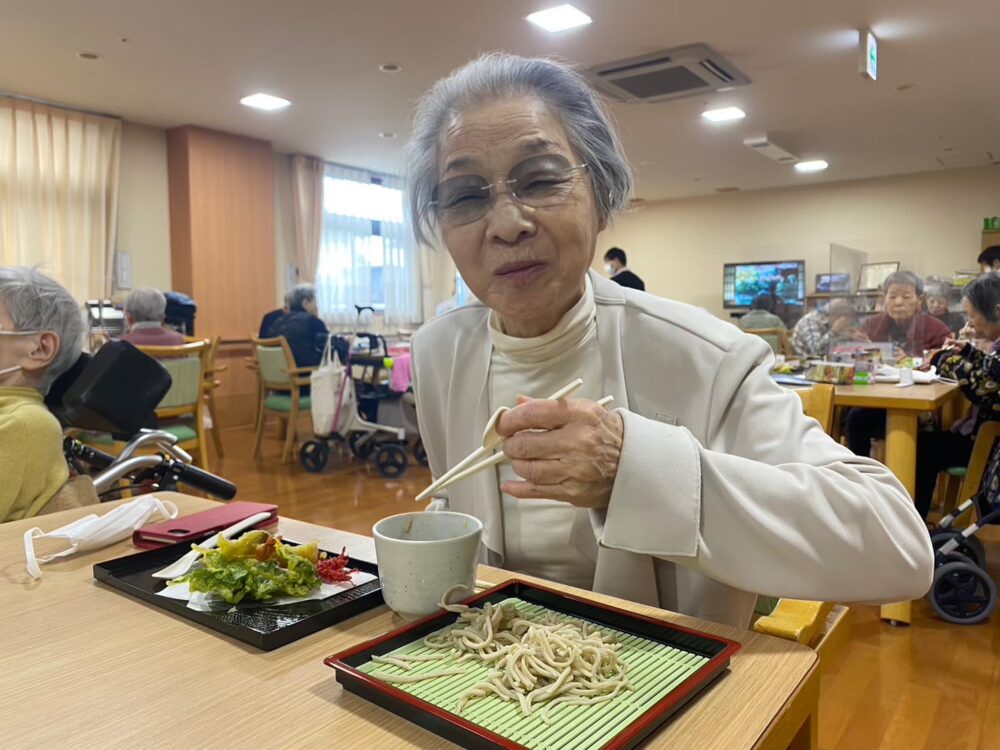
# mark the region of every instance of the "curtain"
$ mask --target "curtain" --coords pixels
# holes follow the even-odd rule
[[[37,265],[62,283],[78,300],[110,296],[113,284],[113,257],[116,229],[121,131],[120,120],[76,112],[6,97],[0,97],[0,265]]]
[[[404,212],[401,186],[397,178],[327,163],[323,184],[323,224],[316,278],[317,296],[321,316],[335,326],[351,329],[357,320],[355,305],[372,306],[383,315],[387,326],[409,326],[422,320],[421,274],[411,227]]]
[[[311,283],[315,282],[320,250],[323,221],[323,188],[324,164],[320,159],[297,154],[292,157],[291,167],[295,244],[295,255],[299,281]]]

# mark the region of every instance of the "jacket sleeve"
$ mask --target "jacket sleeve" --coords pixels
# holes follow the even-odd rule
[[[725,358],[712,390],[712,416],[704,445],[687,430],[622,410],[625,430],[622,452],[601,541],[607,547],[658,556],[695,569],[732,587],[765,595],[832,601],[895,601],[920,597],[929,588],[933,573],[933,555],[927,531],[905,490],[886,467],[870,459],[858,457],[826,435],[817,422],[803,415],[799,398],[770,380],[766,352],[753,339],[740,342]]]
[[[27,433],[22,423],[11,417],[6,419],[0,419],[0,523],[13,519],[11,515],[23,490],[26,467],[26,454],[30,447]]]

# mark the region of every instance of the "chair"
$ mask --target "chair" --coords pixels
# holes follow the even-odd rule
[[[205,396],[212,424],[211,433],[216,453],[221,459],[224,455],[217,412],[213,392],[223,384],[216,376],[229,369],[227,365],[217,366],[215,360],[219,345],[221,341],[221,336],[216,336],[211,343],[207,357],[205,377],[206,381],[205,386],[206,391]]]
[[[144,353],[156,359],[170,374],[173,382],[169,390],[155,410],[160,424],[159,429],[172,434],[178,438],[177,446],[194,454],[199,467],[208,468],[204,420],[206,367],[209,348],[209,340],[199,340],[177,346],[155,347],[137,347]]]
[[[834,631],[843,621],[847,608],[832,603],[790,599],[779,599],[771,612],[759,618],[752,626],[755,631],[772,635],[803,644],[816,647],[816,651],[833,651],[831,644],[843,640],[843,629],[836,641],[831,637]],[[817,420],[829,435],[833,422],[835,386],[827,384],[817,384],[810,388],[796,390],[802,402],[805,414]]]
[[[767,328],[765,329],[744,329],[745,333],[759,336],[765,340],[777,354],[781,354],[789,358],[794,357],[794,350],[791,343],[788,330],[784,328]]]
[[[250,336],[259,377],[259,400],[253,456],[259,458],[260,446],[267,416],[271,415],[287,421],[282,458],[283,463],[287,461],[295,441],[297,420],[301,412],[311,410],[311,398],[300,394],[300,387],[310,385],[309,373],[316,367],[297,367],[292,353],[284,337],[262,339]]]
[[[947,468],[944,473],[948,477],[946,486],[942,511],[943,515],[952,512],[959,501],[974,497],[979,491],[995,443],[1000,437],[1000,421],[986,421],[980,427],[976,435],[968,466],[964,467],[957,466]],[[958,492],[954,491],[954,485],[958,485]]]

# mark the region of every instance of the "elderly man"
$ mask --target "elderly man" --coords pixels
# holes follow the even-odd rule
[[[43,397],[57,377],[70,368],[81,354],[84,325],[79,305],[58,283],[31,268],[0,268],[0,522],[37,515],[67,481],[69,473],[62,451],[62,430],[56,419],[44,406]]]
[[[850,303],[846,299],[838,298],[830,301],[824,310],[818,308],[802,317],[795,326],[792,336],[793,349],[797,353],[812,357],[822,357],[826,355],[830,345],[836,341],[848,338],[853,331],[854,311]]]
[[[125,311],[129,332],[120,338],[137,346],[179,346],[185,342],[182,333],[164,327],[166,299],[162,292],[154,288],[140,288],[129,294],[125,304]]]

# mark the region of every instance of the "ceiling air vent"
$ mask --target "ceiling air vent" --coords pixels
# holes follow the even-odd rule
[[[611,98],[625,102],[655,102],[729,89],[751,83],[749,78],[705,44],[693,44],[593,67],[584,72],[598,89]]]

